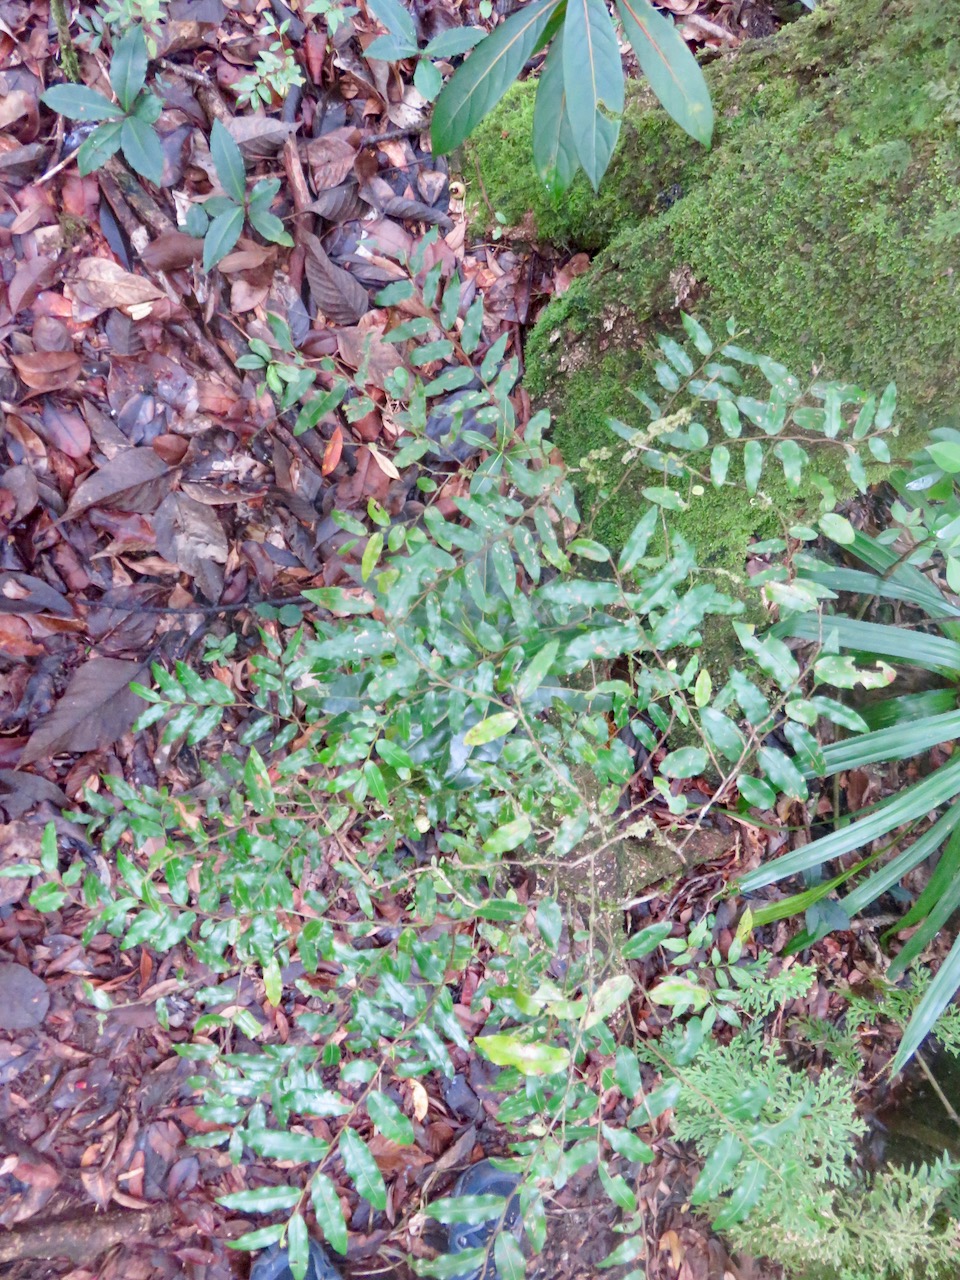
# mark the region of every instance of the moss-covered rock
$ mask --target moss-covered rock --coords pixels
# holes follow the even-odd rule
[[[518,85],[472,143],[465,174],[479,171],[486,200],[513,224],[532,221],[541,238],[599,252],[591,271],[548,308],[527,345],[528,385],[556,414],[555,437],[570,464],[612,442],[607,415],[639,421],[629,387],[654,384],[649,376],[653,333],[675,327],[679,306],[697,315],[716,336],[730,315],[752,335],[749,343],[803,376],[813,368],[879,391],[892,379],[898,384],[903,439],[916,441],[927,427],[955,417],[960,403],[960,128],[943,92],[960,85],[960,46],[938,0],[828,0],[808,17],[711,65],[707,70],[717,118],[715,145],[708,152],[682,135],[640,88],[626,112],[620,147],[597,198],[581,180],[556,208],[540,187],[529,156],[533,85]],[[698,549],[730,561],[753,531],[773,531],[781,505],[792,501],[771,474],[755,504],[708,495],[697,505]],[[637,495],[625,486],[597,525],[597,535],[618,542],[636,518]]]

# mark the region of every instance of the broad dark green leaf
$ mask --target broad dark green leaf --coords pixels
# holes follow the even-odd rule
[[[155,184],[160,184],[163,171],[163,152],[159,137],[152,126],[140,118],[133,116],[123,120],[120,137],[120,144],[124,157],[133,169],[142,176]]]
[[[232,209],[219,215],[213,219],[204,238],[203,267],[205,271],[210,271],[234,246],[239,238],[243,226],[244,214],[243,208],[238,205]]]
[[[563,918],[561,909],[557,902],[551,899],[544,899],[538,905],[536,913],[536,922],[539,933],[549,948],[554,949],[558,946],[562,930]]]
[[[116,44],[110,66],[110,81],[124,112],[130,112],[137,96],[145,83],[148,61],[145,37],[142,27],[138,25],[132,27]]]
[[[417,30],[413,19],[400,0],[367,0],[367,7],[377,20],[388,32],[403,39],[416,50],[417,47]]]
[[[648,0],[617,0],[616,6],[641,68],[652,90],[667,112],[683,130],[705,145],[710,145],[713,128],[713,110],[708,90],[701,69],[672,22],[654,9]]]
[[[125,121],[117,120],[99,126],[81,146],[78,153],[78,168],[82,177],[100,169],[120,148],[122,127]]]
[[[251,207],[248,211],[249,220],[254,229],[259,232],[264,239],[271,243],[286,245],[288,247],[293,245],[293,238],[285,229],[282,220],[267,210]]]
[[[569,187],[580,166],[574,137],[567,111],[567,102],[563,79],[563,31],[555,37],[538,81],[533,120],[533,156],[536,169],[551,195],[556,199]]]
[[[210,137],[210,150],[217,174],[225,192],[239,204],[243,205],[246,195],[245,166],[240,148],[224,125],[218,120],[214,120]]]
[[[560,0],[536,0],[512,16],[479,44],[464,64],[458,69],[439,95],[434,108],[431,133],[434,152],[445,154],[459,146],[504,95],[536,48]]]
[[[673,927],[672,922],[664,921],[647,926],[631,936],[622,948],[621,953],[624,959],[637,959],[642,958],[654,951],[666,937],[672,933]]]
[[[63,84],[50,88],[42,95],[41,100],[49,108],[70,119],[78,121],[94,121],[111,119],[121,114],[120,108],[106,99],[103,95],[83,85]]]
[[[374,1209],[383,1210],[386,1206],[386,1189],[383,1178],[370,1151],[356,1132],[349,1126],[342,1130],[339,1141],[340,1153],[347,1172],[353,1180],[357,1191]]]

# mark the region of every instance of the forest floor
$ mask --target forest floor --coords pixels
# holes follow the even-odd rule
[[[525,328],[587,263],[509,237],[478,244],[467,234],[463,188],[427,147],[428,108],[403,70],[362,57],[375,24],[358,14],[332,47],[319,25],[273,2],[306,85],[260,115],[236,108],[234,86],[269,40],[255,6],[170,0],[157,49],[164,170],[159,188],[139,183],[116,162],[83,179],[74,164],[81,133],[40,106],[40,93],[60,79],[52,21],[44,0],[0,0],[0,409],[0,868],[40,860],[43,825],[54,821],[62,847],[103,863],[67,812],[106,774],[177,792],[196,784],[197,758],[160,749],[156,730],[130,731],[141,704],[128,685],[149,679],[150,664],[191,659],[208,635],[240,637],[220,677],[240,690],[262,628],[282,641],[303,618],[304,590],[339,582],[342,536],[330,512],[364,509],[371,498],[393,513],[415,501],[410,479],[390,462],[396,439],[375,362],[370,366],[372,412],[358,422],[321,425],[302,434],[236,363],[255,337],[271,343],[267,314],[281,316],[308,361],[331,355],[348,371],[359,368],[365,336],[381,337],[395,320],[372,296],[402,275],[402,264],[430,226],[440,231],[426,258],[485,300],[481,353],[506,333],[509,350],[522,355]],[[29,904],[26,880],[0,877],[0,1277],[22,1280],[220,1280],[248,1274],[249,1258],[226,1247],[248,1225],[215,1203],[259,1176],[255,1161],[238,1170],[224,1153],[186,1145],[204,1126],[174,1045],[190,1037],[192,1008],[182,993],[209,980],[186,946],[157,959],[146,946],[124,951],[109,933],[81,941],[91,915],[77,903],[47,914]],[[436,1096],[422,1146],[383,1148],[379,1167],[393,1189],[390,1223],[371,1227],[355,1214],[346,1269],[351,1276],[402,1275],[405,1201],[431,1177],[444,1194],[457,1167],[502,1148],[477,1062],[463,1072],[475,1110]],[[283,181],[295,245],[291,251],[244,237],[211,274],[200,271],[201,243],[177,228],[182,205],[217,185],[206,137],[218,118],[241,144],[250,174]],[[653,1246],[646,1270],[652,1280],[756,1280],[778,1274],[748,1260],[734,1261],[686,1207],[687,1155],[665,1142],[642,1190]],[[589,1175],[557,1197],[539,1277],[587,1280],[614,1243],[612,1209]],[[771,7],[746,0],[665,0],[689,40],[723,50],[776,27]],[[735,843],[690,882],[651,896],[646,911],[698,919],[741,867]],[[458,8],[433,0],[413,7],[423,38],[460,23],[484,25],[473,0]],[[868,966],[869,957],[822,943],[825,972]],[[104,83],[106,55],[90,41],[80,60],[86,84]],[[240,983],[236,1001],[278,1021],[253,983]],[[810,996],[810,1013],[828,1014],[830,995],[822,985]],[[449,467],[442,498],[461,491],[459,467]],[[521,426],[531,411],[521,390],[515,401]],[[344,270],[362,287],[343,290]]]

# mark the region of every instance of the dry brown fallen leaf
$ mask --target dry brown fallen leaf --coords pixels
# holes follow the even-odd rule
[[[163,291],[146,279],[125,270],[118,264],[105,258],[87,257],[79,263],[73,278],[64,288],[65,295],[73,300],[76,317],[88,320],[111,308],[117,308],[136,320],[144,318],[151,313],[153,303],[165,297]]]

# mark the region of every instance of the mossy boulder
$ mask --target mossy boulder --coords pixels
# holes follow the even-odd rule
[[[960,394],[960,44],[939,0],[827,0],[810,15],[706,68],[717,117],[715,143],[709,152],[685,137],[638,85],[626,112],[619,148],[598,197],[580,180],[557,207],[539,185],[529,154],[534,85],[518,85],[471,142],[464,174],[479,173],[488,206],[541,239],[598,253],[590,271],[548,308],[527,343],[527,386],[554,411],[556,441],[572,466],[591,451],[616,443],[605,422],[609,414],[644,426],[630,387],[656,388],[650,373],[656,332],[676,329],[680,307],[694,314],[720,339],[729,316],[751,335],[746,344],[780,361],[802,378],[814,369],[878,392],[892,379],[898,386],[901,455],[932,426],[956,419]],[[698,551],[734,563],[752,534],[779,531],[779,513],[798,506],[770,471],[755,503],[708,493],[696,506]],[[595,533],[616,545],[637,518],[637,491],[626,485],[599,516]]]

